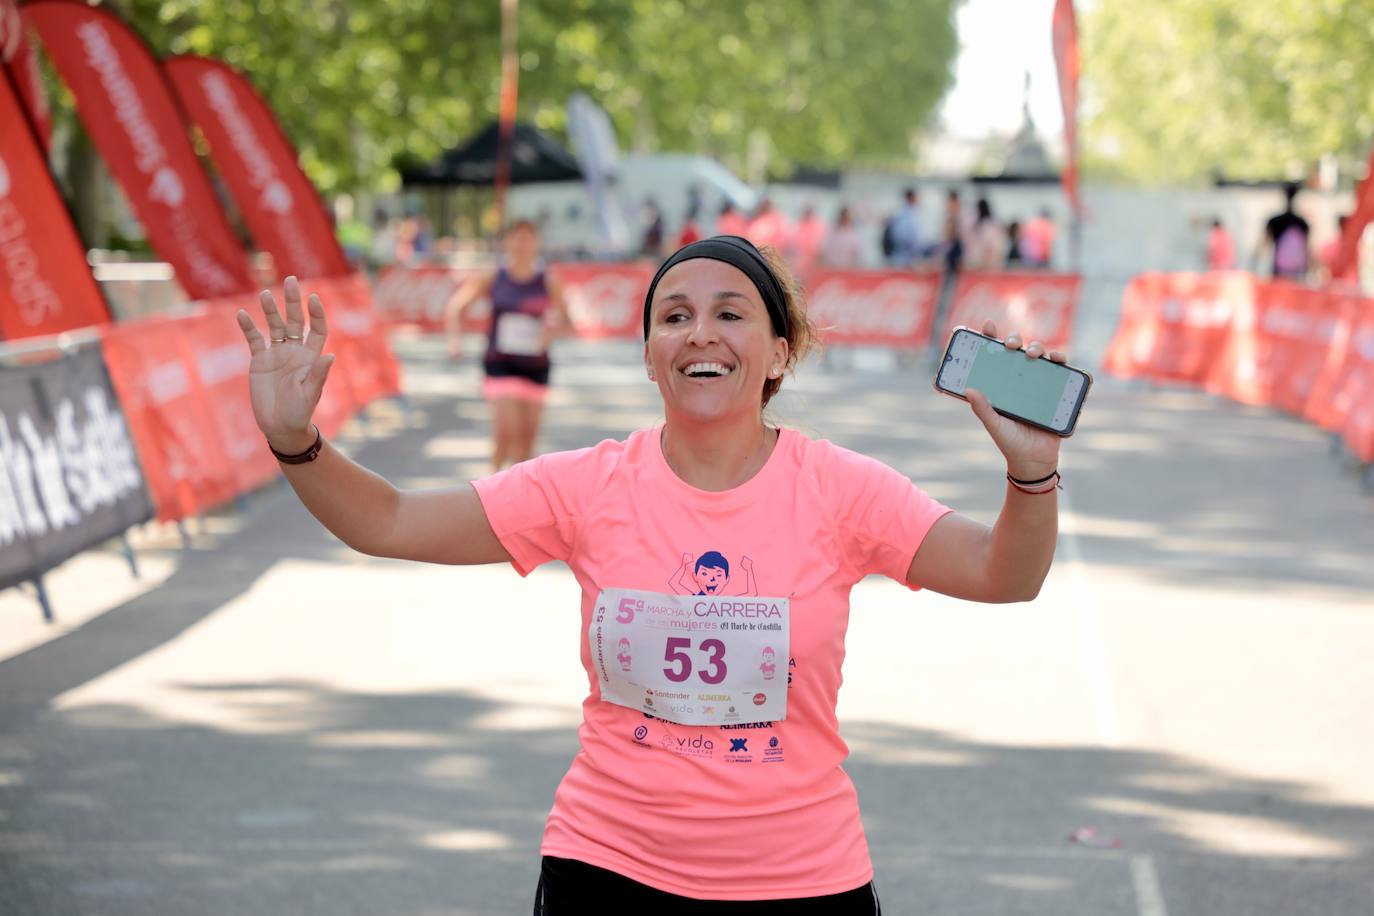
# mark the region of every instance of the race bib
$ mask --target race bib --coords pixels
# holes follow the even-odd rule
[[[497,317],[495,340],[495,350],[500,353],[517,356],[539,356],[545,352],[542,320],[527,314],[515,312],[504,312]]]
[[[624,589],[606,589],[598,597],[587,636],[603,700],[684,725],[704,726],[785,720],[789,647],[789,602],[788,598],[714,595],[683,596]]]

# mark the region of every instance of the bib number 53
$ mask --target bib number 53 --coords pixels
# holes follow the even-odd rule
[[[688,652],[692,647],[692,639],[685,637],[669,637],[666,642],[664,659],[674,665],[663,669],[664,675],[671,681],[680,683],[687,680],[693,672],[692,656]],[[699,652],[706,654],[705,668],[710,670],[698,670],[697,675],[700,680],[709,685],[716,685],[721,683],[727,675],[727,666],[725,660],[725,645],[721,640],[712,638],[702,641],[697,648]]]

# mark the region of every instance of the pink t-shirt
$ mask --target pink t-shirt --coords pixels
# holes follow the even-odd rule
[[[776,899],[841,893],[871,881],[872,869],[854,787],[840,766],[848,751],[839,734],[836,709],[852,585],[872,572],[902,581],[927,531],[948,511],[897,471],[857,453],[783,429],[767,464],[745,484],[725,492],[698,491],[674,475],[662,455],[660,427],[585,449],[542,456],[474,483],[491,525],[522,575],[550,559],[567,561],[582,589],[581,661],[589,679],[578,753],[557,791],[542,843],[543,854],[580,860],[674,894],[705,899]],[[751,586],[757,595],[790,598],[790,652],[773,660],[789,688],[786,721],[707,727],[678,725],[601,699],[586,635],[595,601],[605,587],[667,592],[683,573],[684,554],[712,559],[695,580],[705,594],[736,594]]]

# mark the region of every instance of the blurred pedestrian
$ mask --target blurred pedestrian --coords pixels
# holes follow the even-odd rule
[[[1025,242],[1021,234],[1021,225],[1019,221],[1014,220],[1008,223],[1006,230],[1007,245],[1004,263],[1008,268],[1016,268],[1027,266],[1025,254]]]
[[[749,221],[737,210],[734,203],[728,198],[723,201],[716,223],[715,230],[715,235],[730,235],[744,237],[748,234]]]
[[[689,195],[689,200],[683,223],[679,231],[676,242],[676,247],[681,247],[696,241],[702,237],[699,221],[699,210],[700,206],[699,195],[693,196]]]
[[[957,189],[950,188],[946,194],[945,210],[942,222],[942,234],[940,253],[947,273],[956,274],[963,267],[965,239],[970,227]]]
[[[504,233],[505,260],[500,268],[471,278],[457,292],[446,307],[446,322],[450,343],[449,352],[455,359],[461,355],[461,324],[463,313],[477,301],[487,299],[492,305],[484,368],[483,396],[491,405],[493,424],[492,468],[498,470],[533,456],[551,372],[550,345],[553,335],[571,326],[561,285],[540,261],[540,235],[535,222],[518,219]]]
[[[644,229],[640,246],[640,256],[656,260],[662,256],[665,239],[665,229],[663,215],[655,200],[651,197],[644,200],[642,222]]]
[[[921,237],[921,216],[918,191],[914,188],[907,188],[903,194],[903,204],[892,219],[889,228],[890,236],[888,260],[890,267],[909,267],[922,254]]]
[[[966,264],[971,270],[993,271],[1004,267],[1007,247],[1006,233],[993,215],[990,203],[986,198],[980,198],[976,204],[976,217],[966,243]]]
[[[1037,215],[1027,222],[1021,231],[1021,249],[1024,261],[1030,266],[1043,268],[1050,266],[1053,256],[1053,248],[1057,233],[1048,208],[1042,208]]]
[[[824,241],[820,255],[821,262],[827,267],[843,269],[852,269],[862,266],[864,261],[865,239],[854,222],[849,206],[841,206],[834,225]]]
[[[1206,250],[1206,257],[1207,269],[1213,271],[1222,271],[1234,269],[1236,265],[1235,248],[1233,239],[1219,217],[1214,217],[1208,235]]]
[[[758,247],[771,247],[783,252],[789,247],[791,239],[791,228],[784,214],[776,208],[768,198],[764,197],[760,201],[754,217],[749,223],[745,236]]]
[[[826,224],[816,213],[813,205],[809,203],[804,205],[801,217],[793,229],[791,236],[790,259],[793,269],[800,273],[804,273],[812,268],[825,241],[828,231]]]
[[[1305,281],[1310,265],[1310,228],[1308,222],[1295,212],[1295,199],[1301,188],[1297,183],[1290,183],[1284,188],[1285,202],[1284,210],[1270,218],[1266,223],[1261,245],[1269,250],[1272,277],[1300,282]]]
[[[1360,292],[1360,285],[1358,257],[1352,258],[1343,270],[1338,273],[1335,269],[1335,263],[1340,253],[1341,241],[1350,217],[1343,213],[1337,218],[1336,234],[1322,245],[1319,255],[1325,282],[1330,288],[1342,291]]]

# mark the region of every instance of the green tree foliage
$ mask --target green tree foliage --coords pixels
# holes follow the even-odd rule
[[[909,137],[930,117],[949,84],[957,45],[953,25],[954,0],[566,0],[527,0],[520,4],[520,117],[561,133],[568,95],[581,89],[608,109],[624,146],[706,152],[738,163],[754,129],[767,134],[775,167],[794,163],[823,164],[908,154]],[[218,57],[246,72],[276,111],[312,178],[325,192],[387,185],[396,157],[429,158],[490,121],[499,107],[499,3],[495,0],[253,0],[120,0],[115,4],[161,54],[193,52]]]
[[[1083,20],[1085,120],[1082,132],[1090,165],[1145,181],[1187,180],[1220,171],[1230,177],[1265,178],[1284,176],[1294,164],[1308,170],[1322,155],[1333,154],[1358,174],[1374,135],[1374,71],[1368,52],[1374,37],[1374,0],[1155,0],[1149,3],[1100,2]]]

